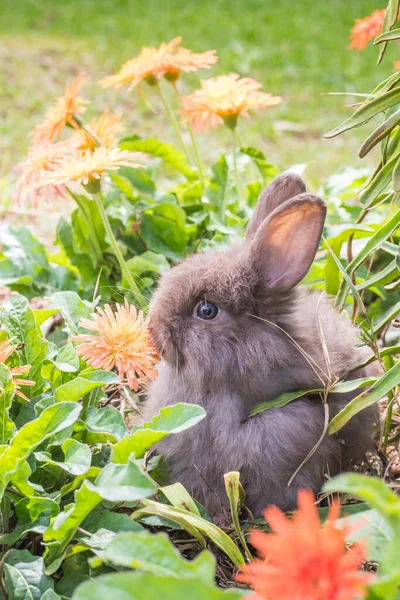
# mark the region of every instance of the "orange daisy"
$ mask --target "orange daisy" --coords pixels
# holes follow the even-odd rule
[[[113,115],[106,111],[99,118],[93,118],[87,126],[87,129],[94,134],[101,144],[107,148],[110,148],[118,142],[117,134],[123,131],[123,127],[121,123],[121,115]],[[88,150],[93,151],[98,145],[93,137],[88,132],[81,128],[76,134],[76,143],[78,150],[84,152]]]
[[[104,172],[110,170],[118,170],[121,166],[134,167],[142,167],[137,161],[144,157],[142,153],[134,153],[116,148],[96,147],[93,152],[88,151],[75,157],[66,157],[57,168],[50,172],[45,172],[38,183],[32,187],[36,188],[48,185],[59,186],[71,182],[75,182],[86,186],[90,181],[99,180]]]
[[[207,51],[202,53],[194,53],[187,49],[179,46],[183,38],[177,37],[167,43],[162,43],[158,49],[149,47],[144,47],[138,56],[131,59],[124,63],[118,73],[104,78],[99,83],[104,87],[114,87],[118,88],[128,84],[130,90],[145,80],[150,84],[154,84],[160,79],[165,76],[174,82],[179,76],[181,71],[186,72],[194,71],[203,68],[208,68],[217,61],[216,50]]]
[[[380,35],[385,15],[386,9],[374,10],[372,14],[362,19],[356,19],[349,37],[350,41],[349,48],[358,50],[362,50],[366,48],[370,40],[371,40]]]
[[[36,208],[38,205],[39,195],[47,201],[51,200],[58,196],[65,197],[66,193],[65,186],[61,185],[43,185],[40,190],[36,187],[42,180],[44,173],[52,172],[58,169],[66,158],[76,156],[77,151],[75,147],[69,142],[58,142],[54,144],[47,142],[32,146],[29,150],[26,159],[19,164],[17,168],[20,174],[16,184],[16,201],[20,204],[30,203]]]
[[[395,71],[400,71],[400,61],[396,61],[393,63],[393,67]]]
[[[350,549],[346,549],[346,539],[352,531],[348,525],[338,529],[335,523],[339,517],[340,509],[339,502],[334,501],[325,524],[321,526],[312,491],[300,490],[298,496],[298,510],[291,519],[287,517],[275,506],[270,506],[264,513],[273,533],[266,533],[259,531],[252,531],[250,542],[259,552],[261,558],[253,563],[245,566],[237,580],[251,585],[256,593],[249,598],[260,600],[350,600],[365,598],[367,592],[366,587],[373,580],[373,575],[359,570],[366,556],[365,545],[361,543],[354,544]]]
[[[201,81],[201,88],[190,95],[181,98],[183,109],[179,111],[191,124],[194,131],[208,130],[210,126],[214,128],[219,124],[224,123],[232,130],[236,125],[239,114],[249,118],[248,110],[262,109],[279,104],[282,98],[260,91],[262,84],[251,78],[242,78],[237,74],[230,74]]]
[[[34,386],[35,382],[34,381],[17,378],[16,376],[23,374],[30,370],[30,365],[24,365],[24,366],[9,368],[13,383],[16,389],[15,394],[25,400],[29,402],[29,398],[20,391],[20,386]],[[5,340],[0,343],[0,363],[5,364],[8,359],[13,353],[16,349],[17,345],[10,344],[9,340]]]
[[[66,86],[64,95],[57,99],[55,105],[48,110],[42,123],[36,126],[31,135],[34,143],[39,143],[52,141],[55,136],[59,136],[62,128],[68,124],[77,129],[75,120],[75,116],[83,113],[86,109],[84,105],[89,103],[78,96],[86,80],[85,74],[81,72],[72,84]]]
[[[97,307],[97,313],[92,313],[92,319],[81,319],[80,326],[96,333],[95,335],[87,334],[82,334],[72,338],[79,343],[76,350],[79,355],[92,366],[97,369],[101,368],[110,371],[116,366],[121,382],[126,379],[130,388],[137,392],[140,382],[144,382],[147,378],[155,379],[157,375],[155,364],[158,360],[158,354],[151,343],[148,325],[148,319],[144,318],[142,311],[137,312],[136,308],[125,300],[124,305],[118,304],[114,313],[108,304],[103,308]]]

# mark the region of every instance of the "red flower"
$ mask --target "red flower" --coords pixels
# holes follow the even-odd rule
[[[256,593],[250,598],[258,600],[352,600],[364,598],[366,594],[366,585],[371,582],[373,575],[358,570],[365,559],[365,546],[361,543],[354,544],[350,549],[346,549],[346,539],[351,531],[347,525],[338,530],[334,522],[339,518],[340,506],[337,501],[332,505],[326,523],[321,527],[312,492],[301,489],[298,496],[299,508],[291,519],[287,517],[275,506],[268,507],[264,513],[273,533],[253,531],[250,540],[262,558],[245,567],[238,577],[239,581],[250,584]]]
[[[381,10],[376,10],[370,15],[362,19],[358,19],[357,18],[349,36],[350,42],[349,48],[358,50],[362,50],[366,48],[369,41],[380,35],[385,15],[385,9],[379,9]]]

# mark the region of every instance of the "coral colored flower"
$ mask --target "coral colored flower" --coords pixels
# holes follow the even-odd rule
[[[87,126],[87,132],[83,129],[79,129],[76,134],[76,144],[78,149],[83,152],[89,150],[94,150],[98,145],[95,139],[89,134],[92,133],[106,148],[110,148],[118,142],[117,134],[123,131],[123,127],[121,123],[121,116],[109,114],[106,110],[99,118],[93,118]]]
[[[37,186],[42,180],[44,173],[51,172],[57,170],[66,158],[76,156],[77,152],[76,148],[69,142],[58,142],[53,144],[49,142],[46,142],[41,144],[32,146],[29,150],[26,159],[19,164],[17,168],[20,174],[16,184],[16,201],[20,204],[31,204],[36,208],[38,204],[39,195],[46,201],[51,200],[58,196],[65,197],[66,191],[64,185],[45,185],[39,190]]]
[[[97,313],[92,313],[92,319],[81,319],[80,326],[94,332],[96,335],[82,334],[72,338],[79,343],[76,349],[78,354],[93,367],[111,370],[116,367],[122,382],[126,379],[130,388],[137,391],[139,384],[139,378],[143,382],[146,378],[155,379],[157,375],[155,364],[158,359],[158,355],[151,343],[148,327],[148,319],[144,319],[142,311],[137,312],[136,308],[125,300],[124,305],[116,304],[116,309],[114,313],[109,305],[105,305],[104,309],[97,307]]]
[[[321,526],[311,491],[300,490],[298,496],[299,508],[291,519],[287,517],[275,506],[270,506],[264,513],[273,533],[266,533],[259,531],[252,531],[250,542],[259,552],[262,558],[246,566],[238,577],[239,581],[250,584],[257,594],[249,597],[259,600],[353,600],[366,597],[366,587],[374,576],[359,570],[366,556],[365,547],[362,543],[354,544],[350,549],[346,549],[346,540],[352,529],[345,525],[339,530],[334,523],[339,517],[340,508],[339,503],[335,501],[330,510],[326,523]]]
[[[393,63],[393,67],[395,71],[400,71],[400,61],[396,61]]]
[[[201,88],[190,95],[181,98],[183,107],[180,112],[191,124],[196,133],[203,129],[207,130],[210,126],[214,128],[220,123],[224,122],[228,126],[232,128],[236,126],[236,122],[239,115],[248,116],[248,110],[264,109],[269,106],[273,106],[281,103],[281,98],[260,91],[261,83],[251,78],[241,78],[236,74],[216,77],[201,81]]]
[[[46,185],[60,186],[69,182],[74,182],[86,185],[91,181],[100,179],[105,170],[118,170],[121,166],[134,167],[140,167],[137,161],[143,157],[143,153],[134,153],[116,148],[97,147],[93,152],[88,151],[77,157],[66,158],[58,167],[51,172],[44,173],[41,179],[37,185],[32,187],[39,187]]]
[[[179,46],[183,38],[178,37],[167,43],[162,43],[158,49],[148,47],[144,47],[139,55],[125,62],[118,73],[104,78],[99,83],[104,87],[114,87],[118,88],[127,85],[132,89],[145,80],[149,83],[155,83],[164,76],[174,81],[179,77],[181,71],[188,72],[197,70],[201,68],[208,68],[217,61],[215,50],[208,51],[201,53],[194,53],[187,49]]]
[[[75,116],[83,113],[86,109],[84,105],[89,103],[78,96],[86,80],[85,76],[82,72],[71,84],[66,86],[65,91],[63,96],[57,99],[55,105],[50,108],[46,114],[43,122],[35,127],[31,135],[34,143],[48,142],[53,140],[55,136],[59,136],[62,128],[68,124],[73,127],[78,128],[74,119]]]
[[[356,19],[355,23],[352,29],[349,37],[350,41],[349,48],[358,50],[362,50],[366,48],[369,41],[380,35],[386,10],[384,9],[374,10],[372,14],[362,19]]]
[[[30,365],[24,365],[24,366],[9,368],[12,377],[12,381],[16,388],[15,394],[20,397],[29,402],[29,398],[20,391],[20,386],[34,386],[36,382],[29,380],[22,379],[15,377],[27,372],[31,368]],[[5,364],[8,359],[13,353],[18,346],[10,344],[9,340],[5,340],[0,343],[0,363]]]

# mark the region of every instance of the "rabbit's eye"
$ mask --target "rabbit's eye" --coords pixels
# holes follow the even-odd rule
[[[196,307],[195,311],[195,315],[199,318],[205,320],[210,320],[216,318],[219,313],[219,308],[214,304],[210,302],[206,301],[201,301]]]

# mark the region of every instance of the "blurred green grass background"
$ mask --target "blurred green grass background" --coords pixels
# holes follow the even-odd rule
[[[3,188],[8,189],[15,175],[15,164],[23,156],[29,142],[28,132],[42,119],[45,110],[63,90],[65,83],[82,70],[89,72],[92,78],[83,95],[91,100],[88,116],[109,107],[123,111],[128,133],[150,134],[171,142],[173,135],[161,110],[154,115],[136,93],[124,90],[116,96],[112,91],[104,91],[98,85],[98,79],[118,69],[122,62],[139,52],[142,45],[157,45],[178,35],[183,36],[183,45],[197,51],[216,48],[220,60],[212,71],[200,71],[200,78],[231,71],[260,79],[266,91],[283,97],[282,104],[241,122],[241,133],[247,144],[262,149],[271,163],[283,169],[294,163],[312,162],[308,172],[315,185],[324,177],[345,167],[368,164],[357,159],[357,150],[365,132],[356,131],[334,140],[323,140],[323,134],[346,117],[349,110],[343,106],[355,100],[348,96],[328,96],[328,92],[368,92],[382,79],[391,73],[394,57],[389,51],[381,67],[374,66],[377,50],[371,46],[362,53],[348,50],[348,36],[354,20],[385,6],[385,0],[330,0],[326,2],[314,0],[185,0],[20,0],[1,0],[0,9],[0,173]],[[200,147],[208,160],[218,156],[219,148],[230,140],[221,127],[217,132],[200,135]],[[198,76],[183,77],[182,88],[185,92],[198,85]]]

